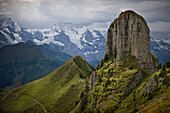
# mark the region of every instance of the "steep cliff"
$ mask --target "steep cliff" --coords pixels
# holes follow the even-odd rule
[[[119,16],[119,17],[115,19],[113,23],[111,24],[109,29],[108,30],[108,35],[107,39],[106,48],[107,54],[115,56],[113,57],[116,64],[119,64],[119,59],[128,56],[134,56],[139,59],[139,65],[142,69],[143,68],[150,70],[152,72],[154,72],[156,67],[153,63],[153,61],[150,50],[150,31],[146,22],[144,18],[133,11],[129,10],[128,11],[122,12]]]
[[[157,58],[150,50],[150,32],[146,22],[143,17],[132,11],[125,11],[119,15],[119,16],[110,26],[108,33],[106,48],[107,51],[105,55],[104,59],[102,59],[100,64],[98,64],[97,70],[92,73],[88,81],[89,83],[86,90],[82,93],[80,102],[72,112],[79,112],[112,113],[129,113],[150,111],[151,113],[160,112],[165,112],[169,111],[170,107],[167,107],[170,105],[169,101],[170,97],[169,93],[170,89],[170,82],[168,81],[170,77],[170,73],[164,69],[169,66],[164,64],[161,70],[154,72],[159,68],[156,68],[159,62]]]

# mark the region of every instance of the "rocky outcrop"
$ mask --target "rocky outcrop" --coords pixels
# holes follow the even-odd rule
[[[155,66],[154,66],[150,50],[150,31],[146,22],[144,18],[133,11],[127,10],[129,11],[122,12],[119,16],[119,17],[115,19],[113,23],[111,24],[109,30],[108,28],[108,33],[106,46],[106,50],[109,55],[113,54],[115,63],[118,64],[118,59],[126,56],[130,55],[134,56],[139,59],[139,65],[142,69],[143,68],[150,70],[152,72],[156,71],[155,70]]]
[[[92,90],[94,87],[97,80],[97,72],[95,71],[91,74],[89,84],[89,90]]]
[[[160,74],[156,73],[147,80],[143,85],[143,91],[148,94],[152,91],[151,90],[157,89],[156,88],[157,86],[158,89],[162,87],[163,84],[168,84],[169,83],[169,79],[166,73],[167,72],[161,72],[163,71],[159,72],[159,73]]]

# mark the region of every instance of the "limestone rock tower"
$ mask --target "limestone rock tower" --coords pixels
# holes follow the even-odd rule
[[[112,55],[110,54],[114,55],[114,62],[117,63],[118,63],[118,59],[126,56],[130,55],[134,56],[139,59],[139,65],[142,69],[143,68],[150,70],[152,72],[154,72],[156,68],[152,59],[150,48],[150,31],[148,26],[144,18],[135,12],[130,10],[123,12],[119,15],[119,17],[115,19],[113,23],[111,24],[109,30],[108,28],[108,33],[106,45],[106,50],[107,54]]]

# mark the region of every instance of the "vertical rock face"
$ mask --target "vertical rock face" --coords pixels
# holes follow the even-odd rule
[[[97,80],[97,73],[98,72],[94,71],[91,76],[90,78],[89,85],[89,90],[92,90],[94,87]]]
[[[117,64],[118,63],[118,59],[126,56],[130,55],[134,56],[139,59],[139,65],[142,69],[143,68],[150,70],[152,72],[154,72],[155,68],[152,58],[150,50],[150,31],[146,22],[144,18],[133,11],[127,10],[129,11],[122,12],[119,16],[119,17],[115,19],[113,23],[111,24],[109,30],[108,28],[108,33],[106,47],[106,51],[110,56],[111,54],[114,56],[114,60]]]

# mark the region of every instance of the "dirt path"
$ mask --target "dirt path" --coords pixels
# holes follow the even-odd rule
[[[34,98],[28,95],[24,95],[31,98],[38,104],[42,107],[45,113],[47,113],[47,111],[43,105],[44,104],[42,104],[37,100]]]
[[[22,112],[27,109],[34,106],[35,105],[36,105],[37,102],[37,105],[38,104],[42,107],[45,113],[47,113],[47,111],[43,105],[44,104],[42,104],[37,100],[31,96],[27,95],[23,95],[16,93],[15,93],[11,91],[8,93],[12,93],[18,96],[26,96],[32,99],[36,102],[36,103],[33,103],[33,104],[32,104],[24,109],[23,108]]]

